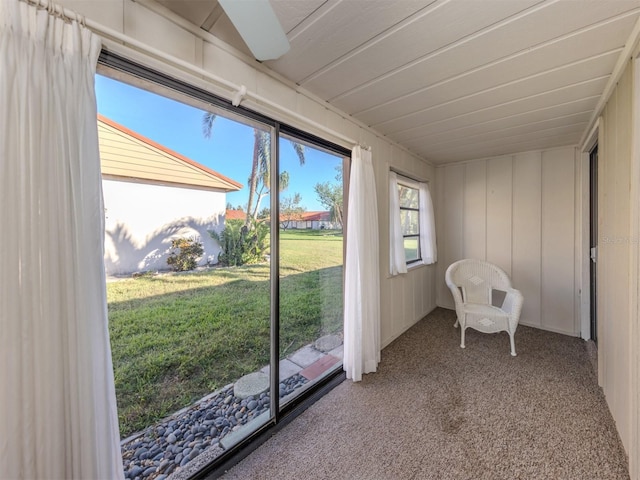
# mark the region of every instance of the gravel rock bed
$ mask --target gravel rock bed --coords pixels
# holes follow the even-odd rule
[[[269,408],[270,398],[268,392],[242,399],[233,396],[233,385],[229,385],[220,391],[207,397],[190,407],[147,429],[139,435],[121,445],[125,478],[132,480],[163,480],[211,447],[221,448],[219,441],[225,436],[251,421]],[[279,383],[279,398],[287,396],[307,382],[306,378],[298,373]]]

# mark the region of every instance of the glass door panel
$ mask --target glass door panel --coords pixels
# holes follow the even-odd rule
[[[279,371],[279,396],[281,406],[342,365],[343,349],[343,158],[309,144],[304,144],[293,137],[280,137],[279,142],[279,296]]]
[[[270,223],[254,214],[263,190],[263,153],[270,150],[272,129],[237,118],[225,111],[205,110],[194,101],[168,89],[130,78],[136,86],[98,75],[96,83],[99,116],[98,123],[105,211],[105,263],[110,334],[121,432],[124,469],[131,474],[155,467],[164,475],[188,467],[189,462],[205,452],[211,461],[272,418],[269,385],[271,284],[269,254]]]

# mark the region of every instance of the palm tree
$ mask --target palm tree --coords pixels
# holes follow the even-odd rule
[[[270,191],[271,136],[269,131],[261,130],[256,128],[254,131],[254,139],[253,154],[251,172],[247,182],[249,189],[249,196],[247,204],[247,224],[252,220],[256,220],[258,214],[261,201]],[[202,121],[203,135],[207,138],[211,137],[216,117],[216,114],[209,112],[205,112]],[[305,156],[304,145],[291,141],[289,141],[297,155],[301,165],[305,164]],[[286,189],[289,183],[289,176],[288,172],[284,171],[279,176],[279,187],[280,191]]]

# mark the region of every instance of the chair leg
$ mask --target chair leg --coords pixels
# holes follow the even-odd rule
[[[465,349],[465,332],[466,328],[462,327],[461,330],[461,348]]]
[[[517,356],[515,349],[514,334],[509,332],[510,341],[511,351],[511,355],[513,356]]]
[[[454,324],[454,328],[458,328],[459,324],[459,321],[456,317],[456,322]]]

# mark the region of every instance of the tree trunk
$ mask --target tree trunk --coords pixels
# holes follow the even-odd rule
[[[266,194],[262,192],[260,192],[257,197],[256,204],[253,212],[251,216],[255,220],[257,220],[258,210],[262,200]]]
[[[254,129],[254,142],[253,157],[251,173],[249,180],[249,197],[247,206],[245,224],[248,225],[251,219],[252,206],[256,191],[257,183],[257,176],[259,156],[259,131],[256,129]]]

